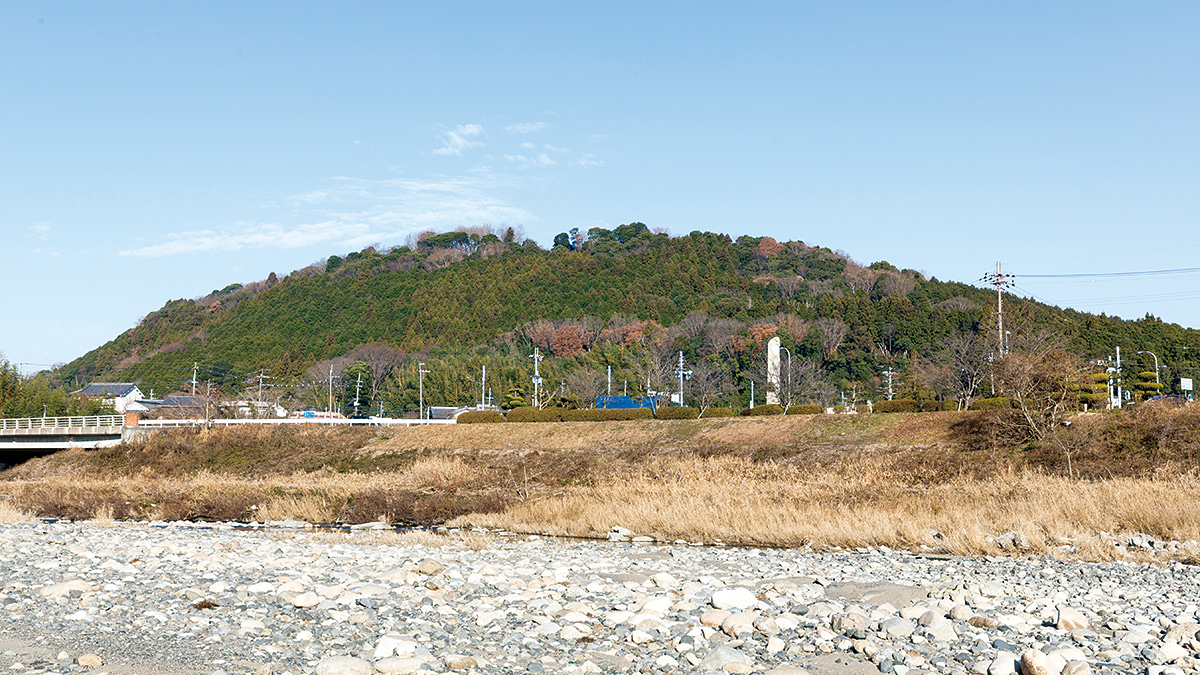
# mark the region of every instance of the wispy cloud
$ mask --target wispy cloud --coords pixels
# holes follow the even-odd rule
[[[505,127],[505,132],[514,133],[527,134],[546,129],[549,125],[545,122],[538,121],[540,122],[529,122],[516,124]]]
[[[485,223],[526,223],[537,220],[532,214],[488,194],[489,189],[507,186],[505,180],[490,176],[467,176],[426,180],[400,179],[373,181],[349,178],[332,179],[326,186],[290,197],[283,203],[294,210],[293,217],[300,223],[260,222],[238,222],[225,227],[190,230],[167,235],[157,244],[120,251],[120,255],[151,258],[206,252],[223,252],[269,248],[299,248],[322,245],[356,248],[379,242],[400,241],[408,234],[425,229],[448,229],[462,225],[477,225]]]
[[[508,161],[515,164],[518,168],[545,167],[553,165],[557,163],[545,153],[540,153],[535,156],[529,157],[522,155],[504,155],[504,158]]]
[[[588,153],[571,163],[576,166],[587,168],[599,167],[604,165],[603,160],[596,159],[594,155],[590,153]]]
[[[475,124],[457,125],[455,130],[449,130],[437,137],[443,142],[443,147],[433,150],[434,155],[448,155],[461,156],[464,149],[483,145],[482,141],[471,140],[475,137],[483,135],[484,131],[480,125]]]
[[[33,224],[28,228],[33,238],[40,240],[47,240],[52,227],[51,223],[44,221]]]

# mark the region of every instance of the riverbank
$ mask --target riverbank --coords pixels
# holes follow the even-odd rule
[[[870,546],[971,555],[1053,555],[1075,559],[1197,559],[1189,540],[1200,540],[1200,491],[1188,432],[1191,416],[1134,419],[1082,415],[1073,426],[1072,474],[1067,474],[1059,448],[1033,445],[996,446],[982,414],[945,412],[907,415],[811,416],[599,423],[481,424],[400,430],[300,428],[167,431],[145,442],[111,449],[56,453],[0,473],[0,503],[13,512],[74,519],[255,521],[292,519],[324,524],[378,521],[402,525],[456,524],[531,533],[604,538],[616,525],[656,540],[843,549]],[[1087,439],[1125,443],[1117,451]]]

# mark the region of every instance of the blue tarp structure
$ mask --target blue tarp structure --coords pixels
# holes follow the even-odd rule
[[[641,408],[656,409],[662,406],[662,395],[658,396],[635,397],[625,396],[600,396],[596,398],[595,407],[603,409],[634,409]]]

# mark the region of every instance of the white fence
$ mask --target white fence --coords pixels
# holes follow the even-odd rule
[[[340,418],[285,418],[280,419],[144,419],[139,421],[139,426],[144,427],[218,426],[247,425],[280,425],[313,424],[355,426],[401,426],[455,424],[455,419],[427,419],[383,418],[352,419]]]
[[[37,428],[54,429],[88,428],[107,427],[120,427],[124,425],[124,415],[103,415],[101,416],[43,417],[37,418],[6,418],[0,419],[0,430],[37,429]]]

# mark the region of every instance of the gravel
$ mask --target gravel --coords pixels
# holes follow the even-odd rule
[[[702,672],[733,673],[1024,673],[1144,673],[1151,675],[1199,672],[1197,568],[1182,563],[1079,563],[1046,558],[968,558],[918,555],[881,548],[839,553],[496,537],[486,549],[472,550],[449,536],[443,546],[372,543],[366,531],[332,536],[285,528],[251,529],[231,524],[31,522],[0,526],[0,667],[6,673],[161,673],[352,674],[434,672],[489,673]]]

